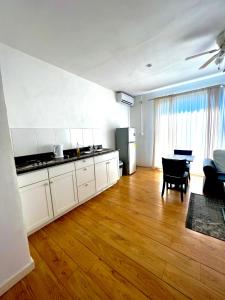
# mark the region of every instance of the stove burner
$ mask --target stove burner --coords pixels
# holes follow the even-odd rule
[[[17,168],[27,168],[32,167],[45,166],[49,163],[48,162],[47,160],[40,161],[42,160],[29,160],[27,161],[26,161],[22,163],[17,165]]]

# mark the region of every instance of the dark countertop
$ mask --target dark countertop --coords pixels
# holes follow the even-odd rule
[[[79,157],[75,156],[67,158],[64,158],[52,159],[48,161],[45,161],[44,164],[37,165],[17,166],[16,167],[16,171],[18,175],[21,174],[38,170],[50,167],[56,166],[62,164],[73,162],[75,161],[93,157],[117,151],[118,150],[110,149],[104,149],[103,147],[102,151],[93,152],[86,154],[88,153],[81,153],[81,155]]]

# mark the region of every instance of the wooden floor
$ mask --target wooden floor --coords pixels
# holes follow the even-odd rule
[[[202,178],[192,176],[191,185],[182,204],[179,193],[175,191],[169,191],[162,201],[160,196],[161,186],[161,173],[147,168],[139,168],[135,174],[131,176],[124,177],[113,187],[29,237],[31,253],[36,265],[36,269],[3,296],[1,300],[12,299],[37,299],[41,300],[56,299],[158,299],[225,299],[225,242],[192,231],[185,228],[185,224],[190,190],[200,194],[202,190]]]

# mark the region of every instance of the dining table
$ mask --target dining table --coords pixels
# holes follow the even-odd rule
[[[165,158],[177,160],[186,160],[188,162],[193,162],[194,160],[194,156],[192,155],[187,155],[173,154],[169,154],[163,157]]]

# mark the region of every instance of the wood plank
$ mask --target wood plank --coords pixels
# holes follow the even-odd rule
[[[224,296],[209,288],[205,285],[199,281],[190,276],[176,268],[175,267],[168,264],[166,267],[165,274],[164,272],[163,278],[167,283],[173,285],[171,286],[176,286],[177,289],[192,299],[204,300],[209,299],[220,300],[224,299]]]
[[[69,214],[67,215],[74,221],[87,229],[92,228],[93,232],[100,236],[112,246],[140,264],[142,266],[146,268],[151,272],[160,278],[161,278],[165,267],[165,261],[160,258],[152,253],[147,251],[139,246],[141,245],[128,241],[130,240],[111,230],[100,225],[88,218],[86,218],[79,210],[79,215],[77,215],[75,219]]]
[[[218,272],[206,266],[202,265],[201,266],[201,282],[208,286],[209,287],[223,294],[225,299],[225,275]]]
[[[175,289],[171,287],[132,260],[99,237],[99,235],[93,234],[93,230],[91,233],[73,222],[68,218],[62,218],[58,221],[61,225],[53,224],[49,226],[48,231],[53,239],[58,243],[60,243],[65,252],[73,258],[74,252],[74,246],[78,242],[74,239],[78,240],[91,251],[97,254],[100,259],[113,268],[125,278],[126,278],[134,285],[145,294],[151,298],[156,299],[184,299],[185,297]],[[82,262],[79,257],[76,256],[80,264],[84,264],[83,269],[86,265],[86,262]]]
[[[88,262],[92,262],[92,266],[88,271],[86,267],[87,261],[81,261],[79,256],[78,258],[75,252],[76,250],[74,248],[74,239],[72,240],[73,248],[69,250],[64,252],[63,250],[66,250],[65,245],[64,248],[61,252],[67,257],[67,261],[72,261],[77,263],[83,270],[87,272],[87,273],[94,283],[95,283],[103,289],[109,297],[115,299],[114,294],[112,294],[111,288],[109,285],[110,281],[115,284],[116,289],[114,289],[121,297],[125,298],[131,296],[135,299],[145,299],[146,297],[138,290],[132,285],[124,278],[117,273],[114,269],[109,267],[105,265],[103,261],[98,259],[98,257],[93,255],[93,254],[90,250],[83,246],[82,253],[87,252],[93,259],[88,258]],[[66,238],[64,233],[63,246],[65,243]],[[48,243],[45,242],[45,245],[50,244],[50,240],[48,238]],[[51,260],[55,262],[55,254]],[[58,243],[52,241],[52,246]],[[66,253],[69,253],[70,257],[66,256]],[[78,271],[74,272],[74,276],[76,276],[77,272]],[[53,224],[48,227],[52,227],[55,225]],[[104,285],[104,279],[107,282]],[[51,237],[53,234],[51,230]],[[88,293],[90,296],[90,289]],[[56,252],[59,252],[58,248]],[[44,250],[43,254],[46,252]],[[54,248],[55,251],[55,245]],[[84,256],[87,257],[87,255]],[[39,243],[38,246],[39,248]]]
[[[1,300],[13,300],[17,299],[22,300],[33,300],[31,299],[37,300],[36,295],[34,295],[30,292],[25,283],[24,280],[22,280],[19,282],[12,288],[6,293],[0,297]]]
[[[169,213],[161,207],[159,206],[152,206],[151,204],[151,210],[149,210],[149,205],[144,204],[138,205],[134,203],[126,202],[123,200],[126,199],[130,196],[127,197],[123,196],[121,198],[120,206],[126,209],[127,210],[131,210],[137,212],[146,216],[152,217],[154,219],[158,221],[167,223],[170,225],[178,226],[182,226],[184,218],[178,213]],[[116,204],[118,203],[117,200],[114,200],[114,196],[110,198],[107,200]],[[141,204],[141,194],[137,202]],[[151,198],[153,201],[154,197],[152,194]]]
[[[157,185],[157,189],[153,186],[149,185],[149,187],[144,187],[138,182],[132,182],[132,185],[129,185],[129,198],[127,198],[127,194],[122,191],[125,187],[127,191],[128,189],[128,185],[123,184],[123,189],[114,189],[109,195],[114,196],[112,200],[121,199],[126,202],[133,203],[135,204],[141,199],[142,204],[147,205],[149,205],[149,203],[154,196],[155,191],[156,192],[158,193],[158,187]],[[159,201],[151,203],[152,207],[158,208],[156,207],[166,208],[167,212],[174,213],[178,213],[180,216],[185,217],[185,211],[181,210],[180,207],[184,207],[183,203],[180,202],[180,206],[178,203],[163,201],[160,202]],[[171,194],[176,193],[178,192],[171,190],[170,189]]]
[[[201,240],[197,240],[189,235],[187,238],[184,234],[184,236],[178,236],[174,238],[172,244],[171,243],[171,248],[190,257],[191,257],[203,264],[224,274],[225,274],[225,251],[221,251],[220,247],[219,250],[217,247],[213,248],[205,242]],[[207,239],[215,239],[210,237],[206,237],[205,241],[207,241]]]
[[[42,258],[44,258],[48,266],[53,272],[57,270],[55,274],[58,280],[68,289],[68,293],[77,299],[99,299],[108,298],[101,288],[97,285],[86,275],[79,269],[77,264],[68,256],[66,254],[52,239],[48,237],[46,233],[43,230],[38,232],[30,238],[31,244],[37,249],[40,254]],[[74,249],[74,253],[76,256],[76,249]]]
[[[212,262],[209,266],[219,266],[219,271],[224,272],[225,269],[224,264],[225,242],[196,232],[183,227],[180,229],[162,222],[156,222],[153,218],[145,216],[134,211],[122,209],[108,201],[103,202],[102,199],[97,201],[89,202],[86,207],[100,211],[104,209],[105,219],[106,217],[119,222],[123,224],[131,229],[146,235],[159,242],[165,245],[170,246],[176,251],[188,256],[195,260],[202,260],[203,263],[208,263]],[[198,257],[193,250],[193,245],[197,249]],[[218,263],[213,264],[215,260],[218,260],[217,257],[219,257]],[[182,246],[177,245],[178,240]],[[166,235],[168,239],[164,238]],[[188,251],[189,247],[191,251]]]
[[[135,245],[138,245],[138,248],[142,253],[145,257],[153,256],[163,260],[177,267],[198,279],[200,279],[200,264],[192,259],[186,256],[175,251],[168,247],[163,245],[156,241],[138,233],[132,230],[120,223],[109,220],[104,218],[104,212],[96,211],[93,213],[88,209],[86,210],[82,209],[82,213],[80,213],[81,209],[79,209],[79,214],[74,220],[83,226],[85,226],[87,222],[85,216],[89,217],[89,224],[88,226],[99,228],[99,234],[102,230],[104,226],[121,236],[125,239],[130,243],[131,247],[135,247]],[[96,222],[97,220],[100,220],[97,225]],[[69,216],[73,214],[73,212],[70,213]],[[94,220],[90,220],[91,218]]]
[[[28,276],[23,279],[26,285],[28,290],[34,295],[35,295],[37,299],[73,299],[67,291],[67,290],[56,277],[56,272],[53,273],[49,268],[45,261],[41,258],[39,254],[34,247],[30,243],[31,254],[34,260],[36,265],[35,270],[31,272]]]
[[[123,210],[118,208],[111,204],[109,208],[109,204],[102,201],[94,201],[89,203],[84,207],[83,205],[82,209],[86,207],[94,213],[96,211],[100,212],[104,210],[104,219],[110,219],[116,221],[129,227],[129,228],[147,236],[165,245],[170,246],[172,242],[173,232],[172,228],[168,228],[168,226],[162,225],[160,227],[160,223],[161,222],[157,223],[152,219],[134,212],[128,211]]]
[[[99,256],[95,254],[87,247],[78,240],[80,239],[76,239],[77,235],[81,236],[85,236],[86,234],[85,230],[73,228],[74,224],[73,223],[71,227],[68,223],[68,219],[67,221],[64,217],[51,224],[46,230],[47,234],[53,239],[56,244],[60,245],[61,249],[85,272],[88,272],[99,260]]]
[[[172,238],[172,242],[180,239],[182,244],[189,244],[189,239],[195,239],[194,243],[200,245],[204,250],[204,252],[207,247],[207,253],[211,253],[215,257],[215,250],[222,257],[224,256],[225,248],[225,243],[222,241],[185,228],[184,225],[180,228],[158,221],[157,222],[152,218],[136,212],[137,211],[123,209],[123,207],[118,207],[118,204],[113,203],[101,198],[96,201],[90,201],[84,206],[96,210],[104,210],[105,216],[113,220],[117,220],[119,222],[126,225],[131,228],[143,233],[160,242],[165,245],[169,245]],[[160,238],[162,233],[169,238],[164,240]],[[156,237],[159,232],[159,238]],[[189,256],[191,257],[195,259],[195,257]],[[200,247],[197,249],[200,250]]]
[[[192,176],[189,189],[181,204],[179,192],[171,191],[162,199],[160,195],[162,176],[160,172],[146,168],[138,168],[136,173],[131,176],[123,176],[117,184],[71,212],[29,237],[32,257],[33,256],[37,268],[2,297],[3,300],[14,299],[119,299],[142,299],[146,298],[155,299],[225,299],[225,254],[225,243],[185,228],[185,222],[190,192],[202,193],[202,177]]]
[[[96,280],[98,284],[101,285],[106,294],[111,298],[109,299],[135,299],[139,300],[144,299],[149,299],[133,285],[113,269],[112,269],[105,264],[103,264],[97,263],[88,273],[95,282]]]

